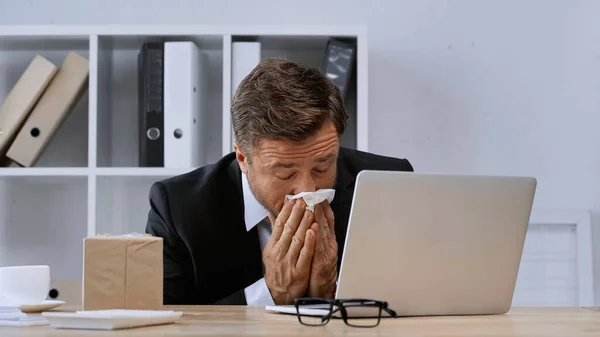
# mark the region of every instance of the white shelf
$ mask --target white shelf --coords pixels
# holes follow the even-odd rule
[[[94,35],[133,36],[157,36],[202,34],[203,35],[227,35],[266,36],[270,35],[277,36],[344,36],[365,38],[367,32],[366,26],[360,25],[243,25],[135,25],[112,24],[108,25],[12,25],[0,26],[0,36],[17,37],[20,41],[22,36],[34,40],[38,36],[62,39],[66,37],[77,37]]]
[[[0,168],[0,177],[18,177],[22,176],[25,177],[29,176],[34,177],[50,177],[57,176],[61,177],[66,176],[86,176],[90,174],[90,168],[51,167],[31,167],[27,168],[15,167],[11,167],[9,168]]]
[[[52,167],[34,167],[28,168],[13,167],[9,168],[0,168],[0,178],[11,177],[76,177],[99,176],[145,177],[147,176],[154,177],[165,177],[179,175],[193,170],[197,168],[159,168],[125,167],[97,168],[74,168]]]
[[[133,177],[164,177],[173,176],[185,173],[194,170],[195,168],[182,169],[172,168],[141,168],[119,167],[113,168],[95,168],[95,175],[100,176],[105,176],[110,177],[110,176]]]
[[[367,45],[365,26],[265,25],[103,25],[0,26],[0,103],[4,99],[33,57],[40,53],[58,66],[70,50],[89,58],[90,68],[88,90],[53,138],[35,166],[31,168],[16,167],[0,168],[0,265],[32,263],[48,263],[53,268],[53,280],[81,279],[82,237],[110,232],[114,234],[144,231],[149,206],[148,199],[149,187],[156,181],[191,171],[194,167],[178,169],[138,167],[137,129],[138,125],[137,70],[137,55],[143,42],[155,40],[190,40],[196,42],[200,49],[208,54],[209,70],[208,114],[205,121],[209,130],[204,139],[208,152],[207,163],[213,163],[232,150],[232,135],[230,111],[231,89],[231,45],[233,41],[253,39],[261,42],[262,57],[283,56],[320,68],[329,37],[355,38],[358,47],[357,54],[356,82],[346,101],[351,120],[342,144],[368,152]]]

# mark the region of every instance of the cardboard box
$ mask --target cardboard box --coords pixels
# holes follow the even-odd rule
[[[161,310],[163,305],[163,239],[149,235],[138,235],[122,235],[121,236],[105,235],[84,238],[84,252],[83,265],[82,306],[83,310],[124,309]]]

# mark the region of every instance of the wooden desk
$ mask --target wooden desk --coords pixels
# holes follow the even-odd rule
[[[75,336],[230,336],[253,335],[278,336],[323,336],[329,335],[352,336],[408,336],[412,337],[423,336],[475,336],[479,337],[490,336],[540,336],[553,337],[600,336],[600,309],[568,308],[514,308],[507,315],[459,317],[432,317],[385,319],[377,328],[354,328],[346,326],[341,320],[333,320],[325,327],[307,327],[300,325],[295,316],[269,313],[258,307],[243,307],[205,306],[181,307],[177,306],[166,309],[183,310],[184,316],[175,324],[115,331],[60,330],[47,326],[22,328],[0,327],[0,337]]]

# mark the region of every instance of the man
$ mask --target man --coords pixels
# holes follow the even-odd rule
[[[185,174],[154,183],[150,190],[150,207],[146,232],[164,238],[164,304],[245,304],[252,305],[291,304],[295,298],[305,296],[333,298],[341,259],[356,176],[362,169],[412,171],[412,165],[406,160],[380,156],[339,147],[348,118],[339,90],[318,70],[283,59],[270,59],[260,63],[240,84],[231,106],[233,127],[236,139],[233,152],[217,162]],[[284,201],[286,196],[334,187],[336,195],[330,205],[326,200],[310,211],[302,199]]]

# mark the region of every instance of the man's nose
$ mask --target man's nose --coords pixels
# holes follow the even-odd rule
[[[295,188],[294,194],[300,193],[303,192],[312,192],[316,191],[316,184],[313,178],[310,174],[307,174],[302,176]]]

